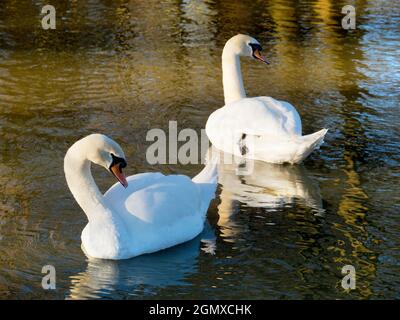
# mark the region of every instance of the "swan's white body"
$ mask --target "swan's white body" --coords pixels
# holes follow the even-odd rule
[[[224,97],[225,95],[225,106],[212,113],[208,119],[206,126],[206,132],[213,145],[222,151],[252,159],[273,163],[298,163],[305,159],[312,151],[320,146],[327,131],[323,129],[315,133],[303,137],[301,119],[296,109],[288,102],[276,100],[270,97],[262,97],[246,98],[240,67],[240,56],[252,56],[251,48],[248,43],[258,44],[257,40],[244,35],[237,35],[229,40],[224,47],[222,58]]]
[[[217,180],[217,170],[216,165],[210,163],[192,180],[186,176],[180,175],[170,175],[166,176],[160,173],[144,173],[131,176],[127,178],[129,184],[126,189],[119,183],[112,186],[103,196],[97,187],[90,172],[90,165],[92,161],[108,168],[107,160],[94,160],[90,150],[96,145],[95,138],[109,138],[99,135],[91,135],[75,143],[67,152],[64,163],[64,168],[68,185],[75,198],[86,214],[89,221],[81,235],[83,250],[89,257],[107,259],[125,259],[148,253],[155,252],[190,240],[196,237],[203,229],[207,211],[210,201],[214,198]],[[111,153],[124,155],[114,144]],[[99,148],[103,147],[103,142]]]

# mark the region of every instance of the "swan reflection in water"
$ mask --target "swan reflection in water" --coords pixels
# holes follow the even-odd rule
[[[231,241],[230,238],[238,234],[242,228],[234,219],[234,215],[240,211],[242,207],[260,208],[264,208],[271,212],[275,211],[296,203],[300,203],[313,210],[316,215],[323,215],[324,211],[322,204],[322,200],[318,184],[314,180],[308,176],[307,172],[303,166],[299,165],[286,165],[274,164],[246,159],[222,153],[220,157],[219,172],[219,183],[221,186],[220,203],[218,207],[218,211],[219,217],[218,224],[221,228],[222,234],[226,241]]]
[[[105,260],[88,258],[87,270],[71,277],[71,285],[70,292],[66,299],[80,299],[109,298],[116,299],[125,297],[127,293],[130,295],[140,297],[154,295],[156,290],[170,286],[182,286],[190,284],[186,281],[187,277],[197,272],[198,258],[201,250],[207,254],[214,254],[215,250],[215,232],[207,222],[202,233],[194,239],[190,241],[168,249],[151,254],[144,255],[125,260]]]

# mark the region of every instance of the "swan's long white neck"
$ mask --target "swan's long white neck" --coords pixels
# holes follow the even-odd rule
[[[97,186],[91,173],[91,163],[81,151],[78,144],[74,144],[68,151],[64,160],[64,169],[67,183],[74,197],[88,218],[89,222],[100,217],[98,216],[107,210],[103,200],[103,196]]]
[[[223,51],[222,58],[223,84],[225,104],[239,100],[246,97],[246,95],[243,83],[241,71],[240,58],[239,54],[235,53],[232,47],[229,42],[225,46]]]

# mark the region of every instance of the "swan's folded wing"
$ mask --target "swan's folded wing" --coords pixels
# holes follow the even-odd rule
[[[187,176],[177,175],[165,176],[161,174],[144,174],[127,178],[130,186],[126,189],[115,185],[103,196],[110,206],[114,208],[113,212],[118,215],[126,230],[128,236],[126,241],[132,249],[134,255],[158,251],[190,240],[197,236],[203,229],[204,223],[204,217],[202,197],[197,185],[190,180]]]
[[[198,215],[201,208],[199,191],[194,183],[188,177],[181,175],[175,175],[165,176],[159,173],[151,173],[136,175],[128,178],[129,187],[126,189],[121,186],[115,185],[105,194],[105,198],[121,216],[127,218],[134,217],[146,223],[153,224],[168,224],[175,223],[178,219]]]
[[[241,134],[245,134],[257,136],[269,136],[277,138],[294,134],[301,134],[301,120],[295,108],[290,104],[286,102],[276,100],[270,97],[256,97],[254,98],[246,98],[227,105],[213,113],[210,117],[206,129],[209,136],[214,137],[232,135],[236,138]]]
[[[153,223],[167,224],[174,223],[179,219],[198,214],[199,206],[199,201],[198,192],[195,186],[188,177],[181,175],[172,175],[170,176],[165,176],[157,182],[132,194],[125,202],[126,208],[136,216],[145,221]]]
[[[204,222],[198,187],[186,176],[172,175],[174,176],[165,176],[144,188],[142,188],[131,194],[123,201],[123,206],[118,209],[119,214],[124,221],[129,233],[140,237],[141,244],[136,244],[145,248],[145,252],[152,252],[155,248],[160,249],[169,247],[192,239],[202,231]]]
[[[241,108],[240,112],[238,111],[243,127],[242,126],[243,133],[251,135],[266,135],[280,137],[290,135],[301,135],[301,119],[296,109],[288,102],[276,100],[270,97],[257,97],[253,98],[250,98],[245,107],[246,109]]]
[[[140,189],[144,188],[154,183],[165,176],[158,172],[156,173],[150,172],[148,173],[143,173],[134,175],[127,177],[128,187],[124,188],[119,182],[116,183],[104,194],[104,198],[108,203],[113,204],[121,203],[126,197]]]

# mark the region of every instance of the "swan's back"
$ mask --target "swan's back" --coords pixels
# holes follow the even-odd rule
[[[239,134],[264,135],[273,136],[279,138],[291,135],[301,135],[301,119],[295,108],[290,104],[286,102],[276,100],[270,97],[256,97],[252,98],[245,98],[226,105],[212,113],[207,121],[206,128],[207,134],[212,138],[222,138],[221,129],[226,134],[236,135]]]
[[[187,177],[182,175],[172,175],[166,176],[160,173],[145,173],[128,177],[129,186],[126,190],[120,184],[116,184],[110,188],[104,196],[106,203],[113,208],[113,212],[118,215],[126,229],[127,239],[120,240],[126,249],[122,250],[128,256],[135,256],[140,254],[153,252],[191,240],[202,231],[206,215],[204,203],[212,199],[204,199],[198,186]]]

